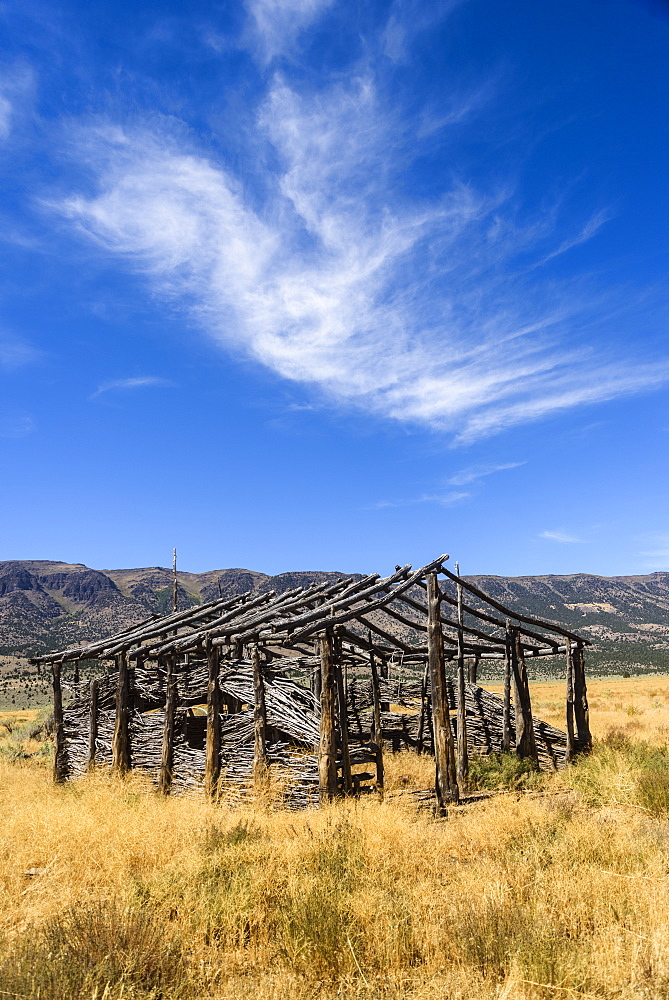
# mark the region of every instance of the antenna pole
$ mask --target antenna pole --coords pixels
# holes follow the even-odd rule
[[[176,613],[178,609],[178,592],[177,569],[177,549],[174,547],[173,552],[173,613]]]

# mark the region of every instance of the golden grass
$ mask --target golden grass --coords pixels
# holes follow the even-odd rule
[[[330,1000],[336,998],[478,998],[490,1000],[569,997],[657,999],[669,997],[669,757],[661,751],[626,741],[620,731],[631,721],[646,719],[669,686],[665,677],[644,681],[593,682],[590,691],[606,705],[614,734],[589,757],[545,781],[542,792],[502,794],[452,810],[448,822],[437,821],[407,794],[380,803],[370,798],[296,814],[249,806],[232,810],[195,797],[162,798],[135,776],[121,782],[100,774],[54,788],[47,767],[30,762],[0,762],[0,995],[39,997],[43,1000],[173,998]],[[411,754],[387,755],[388,787],[399,791],[428,785],[432,762]],[[630,733],[658,743],[659,724],[651,714],[649,730]],[[629,704],[642,714],[628,716]]]

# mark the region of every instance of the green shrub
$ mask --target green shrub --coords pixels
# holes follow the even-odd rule
[[[470,756],[469,779],[472,787],[478,789],[501,790],[523,790],[536,789],[542,787],[544,779],[535,762],[526,759],[522,760],[512,753],[502,753],[483,756]]]

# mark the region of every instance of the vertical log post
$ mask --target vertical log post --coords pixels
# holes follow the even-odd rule
[[[206,644],[208,669],[206,746],[205,781],[205,792],[212,800],[218,796],[221,767],[220,692],[219,682],[220,664],[220,649],[208,638]]]
[[[516,727],[516,754],[521,759],[529,758],[538,763],[538,755],[535,738],[528,678],[520,633],[514,628],[513,633],[512,656],[512,664],[514,680],[514,696]]]
[[[52,666],[53,698],[54,738],[54,754],[53,779],[55,783],[61,783],[65,781],[67,776],[67,763],[65,749],[64,727],[61,680],[61,673],[62,663],[54,662]]]
[[[574,666],[571,642],[568,637],[566,640],[566,722],[567,738],[566,759],[571,760],[574,756],[576,751],[576,747],[574,727]]]
[[[173,774],[175,725],[178,696],[178,686],[175,656],[168,656],[166,663],[166,697],[162,749],[159,777],[159,791],[163,794],[169,794],[171,790]]]
[[[329,802],[335,797],[337,789],[335,695],[335,682],[331,633],[328,629],[319,639],[319,648],[321,664],[321,703],[319,758],[319,786],[321,803]]]
[[[376,785],[379,795],[383,798],[384,778],[383,745],[379,680],[374,650],[370,649],[369,656],[373,703],[373,739],[376,746]]]
[[[425,726],[428,707],[427,692],[429,673],[429,667],[426,663],[425,669],[421,683],[421,693],[420,714],[417,738],[417,751],[420,755],[423,751]]]
[[[572,651],[574,692],[574,712],[577,743],[579,752],[589,752],[592,748],[592,738],[589,723],[589,710],[587,696],[587,689],[585,673],[584,652],[583,644],[579,642]]]
[[[176,613],[178,609],[178,589],[177,566],[177,550],[175,547],[173,550],[173,594],[172,609],[173,613]]]
[[[311,690],[317,703],[320,704],[321,692],[321,674],[320,659],[312,671],[311,676]],[[317,639],[315,643],[315,654],[318,659],[319,657],[319,640]]]
[[[464,643],[462,593],[462,586],[458,581],[457,588],[457,613],[458,619],[457,644],[457,688],[458,692],[457,707],[457,778],[461,791],[466,787],[469,769],[466,724],[465,664],[464,657]],[[455,574],[459,577],[459,564],[455,563]]]
[[[130,674],[126,654],[123,652],[116,655],[115,660],[118,673],[116,699],[116,713],[115,728],[112,746],[112,769],[122,775],[130,771],[131,763],[129,729],[130,701]]]
[[[504,681],[503,714],[502,752],[509,753],[511,749],[511,738],[512,734],[511,717],[511,700],[512,648],[512,634],[510,621],[507,618],[506,623],[505,652],[505,670]]]
[[[266,785],[268,776],[267,737],[267,719],[265,695],[265,690],[261,652],[257,644],[253,644],[251,651],[251,655],[253,671],[254,699],[254,783],[257,788]]]
[[[427,573],[428,622],[428,653],[430,673],[434,748],[436,777],[435,786],[438,808],[441,815],[447,815],[447,803],[459,800],[457,783],[452,782],[452,741],[445,671],[445,663],[440,613],[440,598],[436,571]]]
[[[350,795],[352,787],[351,767],[350,760],[348,724],[347,696],[342,663],[340,643],[336,635],[333,644],[333,657],[337,698],[337,709],[342,779],[342,788],[345,795]]]
[[[92,770],[96,764],[97,741],[98,731],[98,706],[99,684],[98,679],[91,679],[89,687],[89,737],[87,761],[87,769]]]
[[[468,665],[468,677],[469,683],[473,684],[477,684],[478,667],[479,661],[479,657],[480,656],[476,655],[470,659]]]

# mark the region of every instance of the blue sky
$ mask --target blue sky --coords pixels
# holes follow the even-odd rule
[[[53,558],[106,567],[167,564],[174,544],[183,569],[243,566],[274,572],[295,568],[386,571],[397,562],[422,563],[447,550],[466,573],[640,573],[669,568],[667,487],[669,352],[667,321],[669,6],[659,0],[383,0],[250,0],[234,2],[9,2],[0,7],[0,239],[0,414],[2,558]]]

